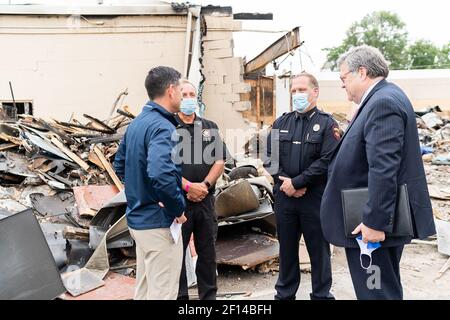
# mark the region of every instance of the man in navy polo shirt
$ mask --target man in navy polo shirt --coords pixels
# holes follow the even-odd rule
[[[136,240],[137,268],[137,285],[134,299],[140,300],[151,299],[168,299],[173,300],[177,298],[180,274],[183,258],[182,239],[174,239],[171,234],[170,227],[174,221],[182,225],[186,220],[184,214],[185,202],[181,187],[182,183],[181,166],[174,162],[172,156],[177,143],[176,127],[177,122],[173,114],[179,111],[182,96],[179,81],[181,76],[179,72],[169,67],[162,66],[151,69],[146,78],[145,84],[150,100],[144,107],[141,113],[130,124],[121,143],[115,159],[114,165],[117,175],[124,181],[127,200],[127,220],[131,235]]]

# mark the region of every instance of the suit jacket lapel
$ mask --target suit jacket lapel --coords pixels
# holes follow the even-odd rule
[[[341,138],[339,142],[334,149],[332,157],[335,155],[345,137],[350,130],[356,120],[361,113],[363,109],[366,105],[367,103],[376,91],[377,91],[381,88],[387,83],[385,79],[384,79],[379,82],[367,96],[358,109],[357,113],[356,114],[353,118],[344,134]]]

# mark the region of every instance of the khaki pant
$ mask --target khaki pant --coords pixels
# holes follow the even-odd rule
[[[137,266],[135,300],[176,300],[178,293],[180,276],[183,258],[182,243],[181,236],[176,245],[174,242],[169,228],[154,229],[146,230],[134,230],[130,228],[130,232],[133,238],[136,242]]]

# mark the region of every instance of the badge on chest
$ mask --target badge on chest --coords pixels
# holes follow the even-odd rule
[[[202,132],[203,141],[211,141],[211,130],[209,129],[203,129]]]

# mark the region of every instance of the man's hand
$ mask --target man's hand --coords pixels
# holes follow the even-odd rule
[[[193,183],[189,186],[189,190],[187,194],[187,199],[190,201],[195,202],[199,202],[203,200],[206,196],[208,194],[208,190],[207,186],[203,183]]]
[[[280,188],[280,191],[283,191],[288,197],[292,197],[296,192],[296,189],[293,187],[291,179],[286,177],[280,176],[279,179],[283,182]]]
[[[296,191],[293,195],[293,197],[298,198],[303,197],[307,190],[306,186],[305,188],[303,188],[296,190]]]
[[[374,243],[379,242],[381,242],[385,240],[385,232],[383,231],[378,231],[370,228],[361,223],[360,225],[356,227],[352,234],[356,235],[357,234],[361,232],[362,236],[362,239],[364,243],[370,242]]]
[[[186,222],[187,220],[187,219],[184,213],[181,216],[175,219],[178,224],[182,224]]]

